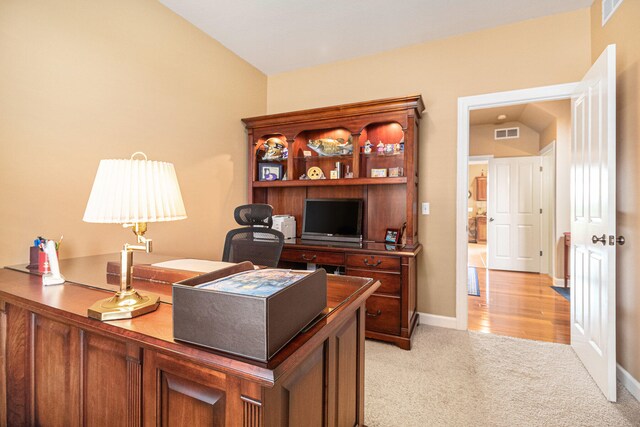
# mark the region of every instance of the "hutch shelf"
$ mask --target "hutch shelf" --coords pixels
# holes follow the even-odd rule
[[[424,107],[421,95],[414,95],[242,119],[248,132],[249,154],[249,199],[251,203],[267,203],[273,206],[275,214],[289,214],[296,218],[296,235],[301,237],[305,199],[336,198],[362,199],[364,203],[362,230],[364,240],[360,246],[318,243],[298,239],[285,243],[280,265],[299,268],[311,263],[337,274],[376,278],[383,284],[367,301],[366,337],[392,342],[405,349],[410,349],[412,333],[418,320],[416,308],[417,278],[416,256],[422,250],[418,240],[418,195],[419,123]],[[395,245],[385,242],[386,229],[404,230],[402,241]]]

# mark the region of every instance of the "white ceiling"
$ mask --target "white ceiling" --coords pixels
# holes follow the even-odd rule
[[[357,0],[160,0],[160,2],[215,39],[267,75],[370,54],[409,45],[520,21],[588,7],[594,0]]]

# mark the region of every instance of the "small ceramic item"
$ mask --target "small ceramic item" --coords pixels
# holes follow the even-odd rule
[[[384,149],[385,145],[380,141],[378,145],[377,146],[377,152],[379,153],[383,153],[384,151]]]
[[[372,148],[373,144],[368,140],[367,140],[364,145],[363,151],[365,154],[369,154],[372,152]]]
[[[314,180],[321,179],[325,178],[324,174],[321,168],[317,167],[318,166],[314,166],[310,168],[307,171],[306,175],[307,175],[309,179]]]
[[[394,154],[396,154],[400,153],[401,149],[400,151],[400,145],[401,145],[400,143],[396,143],[395,145],[394,143]]]
[[[282,159],[288,159],[288,150],[286,147],[282,149]]]
[[[384,147],[384,154],[389,155],[393,154],[394,152],[394,145],[392,144],[386,144]]]

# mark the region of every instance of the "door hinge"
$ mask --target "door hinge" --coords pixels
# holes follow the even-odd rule
[[[543,209],[541,207],[539,211],[540,213],[541,215],[543,213]]]
[[[540,256],[543,256],[543,251],[540,251]]]
[[[540,172],[544,171],[543,170],[543,166],[540,166]]]

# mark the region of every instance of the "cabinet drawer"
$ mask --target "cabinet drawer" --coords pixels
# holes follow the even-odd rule
[[[347,257],[347,266],[349,267],[373,269],[389,270],[400,271],[400,257],[385,256],[361,254],[349,254]]]
[[[391,294],[400,296],[401,284],[401,275],[397,273],[386,272],[356,269],[346,268],[346,275],[351,276],[373,278],[373,279],[381,282],[381,285],[375,293]]]
[[[401,309],[400,302],[400,298],[388,296],[377,296],[375,295],[368,298],[366,302],[366,329],[372,331],[398,335],[400,334],[400,313]]]
[[[337,265],[344,265],[344,254],[342,253],[314,251],[283,249],[280,259],[285,261],[320,264]]]

